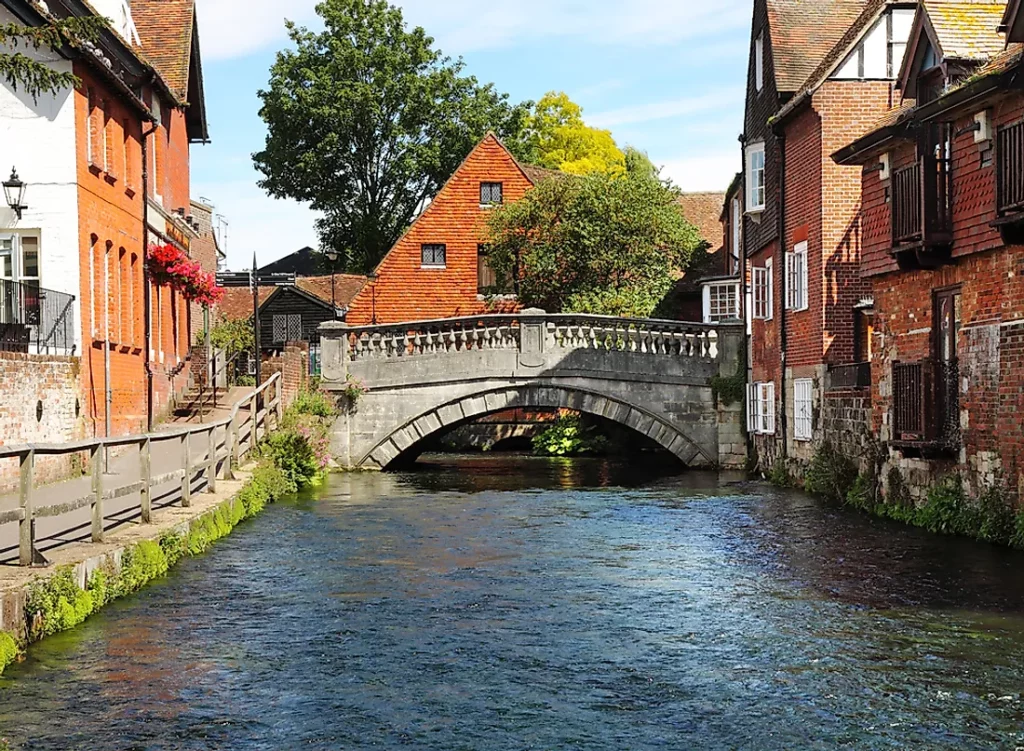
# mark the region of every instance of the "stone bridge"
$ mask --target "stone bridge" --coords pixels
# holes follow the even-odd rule
[[[710,386],[714,376],[735,377],[742,367],[743,330],[741,324],[710,325],[583,315],[556,315],[530,309],[516,315],[494,315],[356,328],[332,321],[321,326],[322,385],[342,396],[350,382],[365,384],[368,391],[348,406],[333,428],[332,447],[337,464],[346,468],[385,469],[401,458],[417,454],[424,440],[480,417],[515,407],[573,409],[620,423],[650,438],[691,467],[739,467],[746,459],[742,404],[717,405]]]

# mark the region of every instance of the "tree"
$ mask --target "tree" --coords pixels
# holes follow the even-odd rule
[[[549,92],[535,106],[522,136],[514,147],[517,155],[526,162],[572,174],[579,175],[595,172],[623,174],[626,168],[625,155],[617,146],[609,131],[587,126],[582,117],[582,108],[563,93]]]
[[[676,193],[658,181],[632,175],[617,176],[605,173],[592,173],[584,176],[542,181],[520,201],[497,208],[489,219],[490,261],[499,277],[515,279],[520,302],[529,307],[539,307],[549,312],[575,312],[637,317],[648,317],[671,286],[673,269],[684,268],[701,242],[698,231],[684,217],[677,202]]]
[[[15,51],[0,53],[0,75],[15,91],[20,87],[36,101],[44,93],[56,94],[65,89],[78,87],[81,82],[73,73],[53,70],[48,64],[20,51],[21,47],[37,52],[43,49],[57,51],[66,45],[79,46],[98,40],[101,29],[107,26],[107,19],[98,16],[51,19],[43,26],[31,27],[13,23],[0,23],[0,47]]]
[[[399,238],[429,197],[435,194],[482,137],[491,129],[502,138],[516,138],[525,122],[530,104],[513,105],[490,84],[481,85],[474,77],[463,75],[463,62],[444,57],[421,27],[407,28],[400,10],[383,0],[322,0],[316,9],[325,27],[319,34],[286,22],[294,48],[279,53],[271,69],[268,89],[259,92],[268,133],[264,150],[254,155],[255,166],[265,176],[259,184],[273,196],[304,201],[323,214],[317,225],[323,249],[332,248],[345,256],[349,270],[370,270]]]

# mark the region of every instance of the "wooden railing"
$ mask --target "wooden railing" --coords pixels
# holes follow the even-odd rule
[[[521,346],[520,338],[524,322],[543,323],[544,348],[623,351],[680,357],[717,357],[718,332],[716,325],[653,319],[621,318],[595,315],[531,313],[527,312],[511,315],[486,315],[388,325],[356,327],[347,331],[350,356],[353,361],[372,360],[477,350],[518,350]]]
[[[910,446],[932,445],[952,448],[959,445],[959,371],[957,361],[941,362],[929,359],[916,362],[894,362],[892,368],[892,422],[894,443]]]
[[[893,171],[892,180],[892,234],[893,246],[921,239],[922,225],[921,210],[922,206],[921,195],[921,166],[918,161],[910,165]]]
[[[104,502],[140,493],[139,509],[142,524],[152,523],[153,487],[173,481],[182,483],[173,498],[183,507],[191,506],[192,482],[197,472],[201,473],[207,493],[215,493],[217,478],[229,479],[232,470],[254,451],[260,438],[279,425],[283,411],[281,377],[280,372],[237,403],[227,418],[197,426],[141,435],[88,440],[53,445],[39,444],[0,446],[0,458],[18,458],[20,467],[19,508],[0,513],[0,524],[17,522],[19,526],[19,565],[32,565],[35,548],[35,519],[57,517],[85,508],[91,508],[91,541],[104,541]],[[85,495],[62,503],[36,507],[34,501],[36,489],[34,471],[36,457],[77,454],[88,452],[92,490]],[[140,480],[107,488],[104,468],[106,454],[111,448],[137,446]],[[175,440],[180,441],[182,461],[180,468],[154,476],[152,470],[152,443]],[[197,436],[205,436],[205,449],[202,455],[195,454]]]
[[[997,137],[997,151],[998,167],[997,192],[998,210],[1002,214],[1024,210],[1024,122],[999,129]]]

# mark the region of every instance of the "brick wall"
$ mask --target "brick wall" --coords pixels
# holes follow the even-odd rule
[[[260,373],[265,381],[277,373],[282,373],[282,398],[284,407],[288,407],[295,398],[297,394],[309,387],[309,343],[304,341],[287,342],[283,350],[264,357]]]
[[[54,357],[0,352],[0,418],[0,445],[31,443],[61,443],[85,437],[79,388],[80,360],[76,357]],[[71,457],[51,457],[41,456],[36,459],[36,478],[39,483],[52,482],[64,478],[73,470]],[[0,492],[9,492],[18,485],[18,464],[16,459],[0,459]]]
[[[483,310],[484,305],[478,298],[477,269],[479,245],[484,237],[483,228],[488,210],[480,208],[480,182],[503,182],[503,199],[505,203],[519,200],[532,186],[513,158],[495,137],[489,135],[472,152],[423,213],[377,267],[379,278],[376,284],[367,285],[351,304],[346,320],[353,325],[370,324],[375,308],[377,322],[384,323],[430,319],[473,314]],[[446,244],[447,258],[445,269],[423,268],[421,262],[421,245]]]

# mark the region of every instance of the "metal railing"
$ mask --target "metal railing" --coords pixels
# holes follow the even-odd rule
[[[0,279],[0,351],[43,354],[73,354],[75,345],[74,296],[27,283]]]
[[[19,526],[19,564],[26,567],[34,562],[36,546],[35,519],[57,517],[85,508],[91,509],[91,541],[103,543],[105,534],[104,502],[140,493],[138,508],[142,524],[152,523],[153,488],[167,482],[180,481],[180,485],[171,502],[178,501],[183,508],[191,505],[193,479],[197,472],[201,474],[207,493],[215,493],[217,479],[231,479],[231,470],[252,453],[261,438],[270,433],[272,416],[275,429],[280,423],[283,411],[281,374],[277,374],[236,404],[227,418],[198,426],[150,434],[88,440],[53,445],[39,444],[0,446],[0,458],[19,458],[19,508],[0,513],[0,524],[17,522]],[[35,502],[34,464],[37,456],[60,456],[88,452],[90,457],[89,470],[92,485],[89,494],[62,503],[36,507]],[[104,454],[108,449],[135,445],[138,449],[140,480],[108,488],[104,471]],[[151,443],[180,440],[183,467],[166,473],[153,476]],[[204,456],[195,455],[193,438],[206,436]]]
[[[1024,210],[1024,122],[1012,126],[1001,128],[997,135],[997,195],[998,209],[1001,214]]]
[[[892,411],[893,439],[895,443],[907,445],[929,445],[952,448],[960,444],[959,411],[959,370],[957,360],[939,361],[929,359],[916,362],[894,362],[892,368]]]
[[[849,364],[837,365],[830,365],[828,371],[829,375],[827,391],[871,388],[871,362]]]

